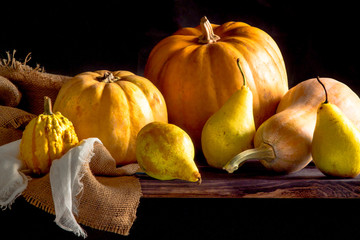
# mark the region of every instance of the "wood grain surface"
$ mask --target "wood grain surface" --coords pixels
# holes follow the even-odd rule
[[[239,170],[232,174],[229,174],[224,171],[204,166],[198,167],[202,177],[202,183],[200,184],[187,182],[179,180],[161,181],[151,178],[144,174],[138,174],[142,186],[143,198],[360,198],[360,177],[348,179],[331,178],[324,175],[312,164],[297,173],[282,175],[277,175],[270,172],[263,168],[259,162],[253,161],[244,164]]]

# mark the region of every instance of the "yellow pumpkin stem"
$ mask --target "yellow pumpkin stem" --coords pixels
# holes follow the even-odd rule
[[[97,78],[97,80],[105,83],[111,83],[115,82],[119,80],[119,78],[114,76],[111,72],[107,72],[102,76]]]
[[[52,106],[51,99],[49,97],[45,96],[44,99],[44,114],[47,115],[51,115],[53,114],[52,110]]]
[[[210,22],[209,21],[206,16],[205,16],[201,18],[200,25],[201,29],[203,34],[199,37],[199,43],[207,44],[210,43],[214,43],[221,38],[219,36],[214,34],[213,29]]]
[[[258,159],[263,160],[270,161],[274,160],[276,156],[275,155],[273,148],[268,144],[262,143],[259,147],[251,149],[246,150],[238,154],[227,163],[223,168],[225,170],[230,173],[232,173],[238,169],[241,165],[245,163],[245,161],[253,159]]]

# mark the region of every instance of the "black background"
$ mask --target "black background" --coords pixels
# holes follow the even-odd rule
[[[299,82],[316,76],[331,77],[348,84],[355,92],[360,93],[359,74],[358,6],[356,1],[278,1],[274,0],[240,1],[169,0],[140,2],[136,1],[89,1],[82,4],[76,1],[20,2],[10,1],[1,7],[0,40],[0,57],[6,57],[6,51],[17,50],[16,57],[23,61],[28,52],[32,52],[32,59],[29,64],[33,66],[37,63],[45,67],[46,72],[73,75],[82,72],[102,69],[115,70],[128,70],[142,76],[148,54],[158,41],[171,34],[181,27],[193,27],[198,25],[201,17],[206,15],[212,23],[220,24],[230,21],[242,21],[265,31],[277,42],[285,60],[290,87]],[[349,234],[358,239],[360,229],[354,216],[359,216],[360,204],[359,200],[332,200],[228,199],[141,199],[138,215],[130,235],[129,239],[142,239],[149,237],[164,239],[222,239],[236,238],[241,239],[331,239]],[[32,239],[76,239],[73,234],[65,232],[55,225],[53,216],[27,204],[21,197],[15,203],[12,210],[0,211],[0,228],[2,236],[23,237],[27,236]],[[86,228],[89,234],[89,239],[123,239],[119,236]]]
[[[89,1],[81,4],[77,1],[50,1],[46,3],[38,3],[31,1],[19,3],[14,1],[1,8],[0,56],[5,57],[5,51],[17,50],[17,57],[22,60],[28,52],[32,52],[32,64],[38,63],[45,67],[46,72],[73,75],[81,72],[101,69],[118,70],[123,69],[142,75],[149,53],[155,44],[181,27],[193,27],[198,25],[202,16],[206,15],[212,23],[220,24],[230,21],[242,21],[265,31],[277,42],[285,60],[290,87],[299,82],[319,75],[334,78],[349,85],[358,93],[359,66],[358,27],[358,7],[355,1],[319,1],[313,0],[291,1],[268,0],[216,1],[194,0],[162,0],[160,1]]]
[[[343,239],[358,239],[360,232],[358,221],[359,212],[359,199],[227,199],[141,199],[137,213],[137,217],[128,236],[122,236],[112,233],[92,229],[88,227],[84,227],[88,235],[87,240],[130,240],[134,239],[189,240],[222,240],[237,239],[256,240],[268,239],[305,240],[312,239],[316,240]],[[54,223],[55,216],[47,213],[27,203],[20,197],[10,210],[0,211],[1,239],[68,240],[78,240],[82,239],[69,232],[64,231]]]

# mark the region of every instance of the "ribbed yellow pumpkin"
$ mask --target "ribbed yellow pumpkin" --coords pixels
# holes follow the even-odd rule
[[[59,112],[53,113],[50,98],[46,97],[44,99],[44,113],[31,120],[26,127],[23,133],[20,145],[20,157],[31,171],[37,174],[45,174],[49,172],[52,161],[59,158],[64,155],[67,151],[78,143],[78,139],[73,126],[71,122]]]
[[[59,111],[73,122],[77,134],[80,139],[91,137],[96,137],[100,139],[116,161],[117,165],[121,165],[136,162],[135,149],[135,144],[137,135],[141,128],[147,124],[154,121],[167,122],[167,111],[165,102],[161,93],[150,81],[143,77],[138,76],[128,71],[118,71],[112,72],[105,70],[91,72],[87,72],[79,74],[64,84],[61,89],[54,104],[54,110]]]

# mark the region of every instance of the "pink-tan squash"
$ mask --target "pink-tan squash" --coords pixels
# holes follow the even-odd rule
[[[324,91],[321,85],[318,83],[316,77],[302,82],[290,89],[285,95],[279,104],[276,114],[263,123],[258,129],[255,135],[254,144],[255,148],[243,151],[227,163],[227,165],[223,168],[229,172],[234,172],[241,164],[250,159],[258,159],[266,168],[279,173],[289,173],[298,171],[302,169],[312,160],[311,153],[311,146],[313,134],[316,122],[317,110],[319,106],[325,99]],[[328,92],[329,97],[329,101],[338,106],[349,119],[360,129],[360,98],[348,86],[336,80],[329,78],[321,78]]]

